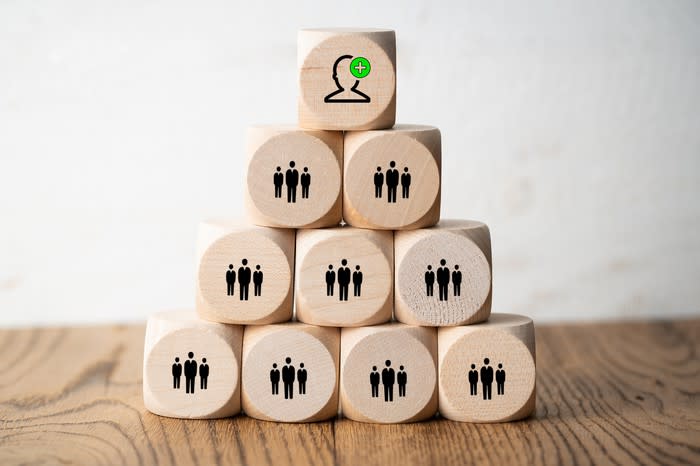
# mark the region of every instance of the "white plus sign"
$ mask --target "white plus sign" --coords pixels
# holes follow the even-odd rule
[[[362,74],[362,72],[366,67],[365,68],[362,64],[362,62],[358,62],[358,63],[355,68],[358,72],[358,74]]]

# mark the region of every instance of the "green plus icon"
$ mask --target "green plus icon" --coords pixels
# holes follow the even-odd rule
[[[350,64],[350,71],[352,75],[359,79],[363,78],[369,75],[371,68],[370,62],[366,58],[362,57],[355,57]]]

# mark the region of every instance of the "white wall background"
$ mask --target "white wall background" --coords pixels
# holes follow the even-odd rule
[[[296,118],[296,32],[299,27],[352,25],[394,27],[398,40],[398,121],[437,124],[443,130],[443,217],[477,218],[491,225],[494,249],[494,310],[532,314],[538,321],[656,316],[699,315],[700,306],[700,1],[611,1],[446,2],[412,1],[293,2],[89,1],[4,1],[0,1],[0,325],[141,320],[157,309],[192,306],[194,291],[194,247],[197,222],[209,216],[241,216],[245,126],[261,122],[294,122]]]

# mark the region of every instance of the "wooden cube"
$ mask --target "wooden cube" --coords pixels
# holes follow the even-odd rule
[[[287,228],[312,228],[334,226],[340,223],[342,215],[341,203],[343,134],[339,132],[311,130],[279,126],[256,126],[248,129],[247,144],[248,162],[246,198],[247,211],[252,222],[258,225]]]
[[[534,325],[530,318],[518,315],[493,313],[487,322],[474,325],[457,327],[445,327],[438,329],[439,367],[439,412],[446,418],[457,421],[476,422],[501,422],[522,419],[534,413],[536,396],[535,342]]]
[[[242,378],[243,383],[242,402],[244,413],[258,419],[283,422],[310,422],[333,418],[338,412],[338,386],[340,331],[330,327],[319,327],[296,322],[283,324],[245,327]]]
[[[423,420],[434,416],[437,410],[437,333],[435,328],[408,326],[397,322],[371,327],[343,328],[341,332],[341,408],[343,415],[352,420],[374,423],[403,423]]]
[[[368,29],[357,30],[345,29],[306,29],[299,32],[298,39],[299,94],[298,105],[300,126],[307,128],[333,130],[356,130],[389,128],[394,125],[396,108],[396,55],[395,34],[393,30]]]
[[[153,413],[167,417],[209,419],[231,416],[241,411],[240,391],[241,351],[243,335],[243,327],[199,320],[193,311],[163,312],[152,315],[148,320],[145,339],[143,371],[143,393],[145,407]]]
[[[344,227],[316,230],[301,230],[297,233],[296,262],[296,317],[300,321],[317,325],[345,327],[379,324],[391,320],[393,305],[393,233],[386,231],[377,231]]]
[[[264,324],[288,321],[292,316],[292,303],[295,244],[295,231],[262,227],[240,226],[234,222],[210,221],[201,224],[199,233],[196,301],[197,313],[204,319],[225,323],[250,324]]]
[[[464,325],[484,321],[490,316],[492,289],[491,245],[489,229],[484,223],[467,220],[443,220],[434,228],[395,232],[395,318],[402,322],[415,325],[436,326]]]
[[[349,224],[356,227],[375,229],[402,230],[421,228],[433,225],[440,219],[441,167],[441,133],[436,127],[413,125],[398,125],[390,130],[351,132],[345,133],[344,157],[343,219]]]

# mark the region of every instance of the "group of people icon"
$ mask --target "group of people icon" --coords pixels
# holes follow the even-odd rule
[[[377,366],[373,366],[370,375],[370,381],[372,397],[379,398],[379,388],[380,380],[384,388],[384,402],[393,402],[393,395],[394,385],[398,384],[398,397],[406,397],[407,374],[402,364],[397,374],[391,366],[391,360],[385,360],[385,367],[380,374],[378,371]]]
[[[454,296],[459,297],[461,293],[462,273],[459,269],[459,265],[454,265],[454,270],[450,274],[450,270],[446,265],[447,263],[445,259],[440,259],[440,266],[437,270],[437,273],[434,271],[432,265],[428,265],[425,274],[426,292],[428,297],[434,296],[433,292],[434,284],[437,277],[437,281],[439,289],[439,301],[448,301],[448,293],[450,281],[452,282],[453,286]]]
[[[251,282],[251,278],[254,285],[254,296],[261,296],[261,291],[263,280],[263,273],[260,265],[255,265],[255,271],[251,273],[251,269],[247,266],[248,260],[244,258],[242,261],[242,266],[238,268],[238,272],[235,271],[233,264],[229,264],[226,274],[227,294],[229,296],[235,296],[234,289],[237,278],[239,285],[239,296],[241,301],[248,300],[249,286]]]
[[[341,259],[341,267],[338,268],[337,274],[333,269],[333,265],[329,264],[328,269],[325,274],[325,279],[327,287],[327,296],[333,296],[336,280],[339,288],[339,301],[348,301],[349,284],[352,280],[354,287],[354,291],[353,295],[356,297],[361,297],[361,287],[363,280],[363,274],[360,269],[360,265],[355,265],[355,271],[351,273],[350,267],[346,267],[348,263],[347,259]]]
[[[193,352],[188,352],[188,360],[184,362],[184,374],[186,381],[186,394],[194,394],[195,390],[195,379],[198,373],[200,377],[200,389],[206,390],[209,372],[209,367],[206,358],[202,358],[202,364],[198,365]],[[180,381],[183,374],[183,364],[180,363],[180,358],[175,356],[175,361],[172,367],[173,385],[173,389],[180,389]]]
[[[291,363],[292,361],[290,357],[286,357],[285,361],[286,365],[282,369],[280,374],[277,363],[273,363],[270,373],[270,378],[272,389],[272,395],[279,395],[279,383],[281,378],[284,386],[284,399],[293,399],[294,385],[295,379],[298,383],[299,395],[306,395],[306,385],[308,374],[302,361],[299,365],[299,369],[295,371],[295,367]]]
[[[378,166],[373,178],[375,189],[375,198],[381,198],[384,184],[386,184],[387,190],[387,199],[388,203],[396,203],[397,189],[400,183],[402,190],[402,199],[408,199],[410,194],[411,176],[408,167],[404,167],[404,172],[400,176],[396,166],[396,162],[391,160],[389,169],[383,174],[381,166]]]
[[[289,167],[283,175],[281,166],[277,166],[273,178],[275,198],[282,198],[282,188],[285,184],[287,188],[287,203],[296,203],[297,186],[301,184],[301,195],[302,199],[308,199],[311,180],[311,176],[308,167],[304,167],[301,176],[295,166],[295,161],[289,161]]]
[[[477,385],[480,379],[481,380],[482,386],[483,400],[492,400],[492,386],[494,379],[494,369],[490,366],[490,362],[489,358],[484,358],[484,365],[477,372],[475,364],[471,364],[471,369],[468,373],[468,379],[470,386],[470,396],[477,396]],[[498,363],[498,368],[495,372],[495,379],[497,386],[497,395],[504,395],[504,387],[506,379],[506,373],[503,367],[502,363]]]

